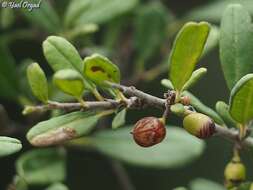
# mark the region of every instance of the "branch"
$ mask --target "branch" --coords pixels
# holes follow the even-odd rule
[[[126,95],[131,97],[123,101],[119,101],[111,99],[108,99],[104,101],[89,101],[85,102],[87,106],[83,108],[83,105],[79,103],[64,103],[54,102],[50,101],[47,105],[42,105],[31,107],[36,111],[45,111],[55,109],[62,109],[67,111],[78,110],[104,109],[115,109],[121,106],[123,106],[134,109],[142,108],[148,106],[157,108],[163,110],[167,107],[165,106],[166,102],[166,99],[159,98],[151,95],[139,90],[134,87],[128,87],[123,85],[107,82],[111,87],[118,89]],[[230,129],[226,127],[222,127],[216,123],[216,132],[215,130],[216,135],[233,142],[235,142],[245,146],[253,147],[253,137],[248,137],[243,140],[239,140],[239,134],[238,130],[234,129]]]

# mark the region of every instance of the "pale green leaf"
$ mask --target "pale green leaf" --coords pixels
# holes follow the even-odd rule
[[[190,78],[184,85],[182,88],[182,91],[186,90],[190,88],[196,84],[207,72],[207,69],[205,68],[200,68],[196,70],[192,73],[192,74]]]
[[[95,113],[91,112],[85,112],[77,111],[79,112],[74,112],[60,116],[52,118],[46,121],[41,122],[32,127],[27,134],[27,138],[32,145],[37,146],[48,146],[50,145],[64,143],[65,141],[73,139],[81,136],[82,135],[87,135],[96,125],[99,118]]]
[[[117,113],[112,122],[112,129],[116,129],[124,125],[125,123],[125,119],[127,111],[127,109],[125,109],[121,110],[121,111]]]
[[[247,75],[241,78],[236,84],[233,88],[230,95],[229,110],[230,113],[233,119],[242,124],[246,124],[248,122],[253,119],[253,74],[247,74]]]
[[[104,81],[105,82],[108,81],[116,83],[119,83],[120,81],[120,72],[119,68],[108,59],[105,57],[101,55],[97,54],[94,54],[90,56],[85,58],[84,61],[84,67],[83,72],[85,77],[86,77],[95,83],[99,85],[105,85]]]
[[[56,183],[54,184],[53,184],[46,188],[45,190],[68,190],[68,187],[61,183]]]
[[[82,97],[84,89],[84,85],[82,76],[77,71],[70,69],[63,69],[65,70],[60,70],[55,73],[53,77],[53,83],[61,90],[65,93],[73,96],[79,99]]]
[[[22,146],[21,142],[17,139],[3,136],[0,136],[0,157],[7,156],[16,152],[20,151],[22,147]]]
[[[190,163],[201,155],[203,151],[205,146],[204,142],[187,134],[183,129],[173,127],[169,125],[167,135],[163,142],[155,146],[147,148],[140,147],[135,143],[131,134],[132,128],[128,127],[121,128],[115,131],[102,131],[98,133],[91,139],[96,148],[104,154],[116,159],[132,164],[144,167],[161,168],[175,168],[182,167]]]
[[[184,84],[188,81],[191,76],[196,64],[201,56],[208,36],[210,28],[209,24],[205,22],[196,23],[190,22],[184,25],[178,34],[174,42],[169,62],[170,63],[169,74],[169,78],[176,90],[181,90]]]
[[[193,180],[190,184],[190,189],[193,190],[226,190],[226,188],[222,185],[209,180],[204,179],[200,178]]]
[[[173,90],[174,88],[174,87],[171,81],[167,79],[162,79],[161,82],[162,85],[167,88]]]
[[[48,88],[47,79],[44,72],[40,67],[38,63],[33,63],[27,67],[27,76],[29,84],[34,95],[37,98],[41,101],[45,103],[48,101]]]
[[[221,22],[220,47],[220,55],[221,63],[225,78],[228,86],[230,90],[232,89],[235,84],[240,78],[249,73],[253,72],[253,54],[249,52],[253,52],[253,32],[252,27],[251,18],[249,14],[245,8],[238,4],[234,4],[228,6],[223,15]]]
[[[51,148],[47,148],[49,149],[44,149],[32,150],[21,155],[19,159],[17,160],[16,164],[16,168],[17,172],[27,183],[32,185],[36,184],[39,185],[50,184],[56,182],[62,181],[65,179],[66,175],[66,153],[63,149]]]

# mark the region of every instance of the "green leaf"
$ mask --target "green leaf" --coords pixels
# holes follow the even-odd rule
[[[89,133],[96,125],[99,118],[100,117],[94,114],[96,113],[89,112],[85,112],[77,111],[79,112],[74,112],[64,115],[52,118],[46,121],[41,122],[37,124],[32,128],[31,128],[27,134],[27,138],[32,145],[36,146],[46,146],[63,143],[64,142],[68,140],[76,138]]]
[[[138,4],[138,0],[126,0],[128,1],[122,0],[107,0],[106,3],[102,0],[92,0],[89,5],[88,9],[78,12],[78,14],[75,19],[73,25],[80,25],[89,23],[93,23],[100,24],[110,21],[110,20],[130,11]],[[78,2],[84,1],[79,5],[86,3],[84,2],[86,1],[91,1],[89,0],[79,0]],[[77,5],[79,3],[76,3],[76,7]]]
[[[0,157],[7,156],[16,152],[20,151],[22,147],[22,146],[21,142],[17,139],[3,136],[0,136]]]
[[[124,125],[125,123],[125,119],[127,111],[127,109],[125,109],[121,110],[121,111],[117,113],[112,122],[112,129],[116,129]]]
[[[120,72],[119,68],[108,59],[105,57],[101,55],[97,54],[94,54],[90,56],[85,58],[84,61],[84,67],[83,71],[84,75],[85,76],[96,84],[99,85],[103,86],[106,84],[103,82],[108,81],[118,83],[120,82]]]
[[[252,182],[243,182],[245,183],[241,183],[240,186],[235,190],[252,190],[253,184]]]
[[[182,91],[186,90],[190,88],[196,84],[207,72],[207,69],[205,68],[200,68],[196,70],[192,73],[192,74],[190,78],[184,85],[182,88]]]
[[[208,190],[226,190],[223,186],[217,183],[213,182],[212,181],[200,178],[193,180],[190,184],[190,189],[193,190],[205,190],[203,189]]]
[[[167,79],[162,79],[161,82],[162,85],[167,88],[173,90],[174,88],[174,87],[171,81]]]
[[[244,9],[241,5],[237,4],[233,4],[228,6],[223,15],[221,23],[220,46],[220,56],[222,68],[224,73],[227,84],[230,90],[232,89],[235,84],[240,78],[249,73],[253,72],[253,54],[248,52],[253,52],[253,32],[252,27],[251,18],[249,14],[246,9]]]
[[[32,24],[36,25],[41,28],[46,30],[51,33],[54,33],[59,32],[60,28],[61,30],[61,25],[60,20],[57,14],[48,1],[32,0],[27,1],[34,4],[35,3],[41,2],[39,8],[34,9],[33,11],[29,11],[28,9],[22,8],[22,12],[25,16]]]
[[[190,104],[198,111],[207,115],[213,119],[213,120],[219,124],[224,124],[224,122],[220,116],[212,109],[204,104],[196,97],[194,95],[187,91],[185,91],[182,93],[184,96],[188,96],[190,99]]]
[[[14,100],[17,98],[18,92],[18,86],[16,78],[16,71],[14,59],[9,51],[9,49],[6,44],[3,40],[0,40],[0,84],[1,87],[0,96],[6,99],[13,100]]]
[[[216,107],[215,107],[217,112],[221,117],[227,125],[229,127],[236,127],[237,125],[236,121],[232,118],[229,112],[229,105],[228,105],[224,102],[223,101],[219,101],[216,103]]]
[[[45,190],[68,190],[68,187],[61,183],[56,183],[54,184],[53,184],[46,188]]]
[[[174,127],[169,126],[168,132],[165,140],[161,143],[153,147],[145,148],[138,146],[134,141],[130,133],[133,128],[127,127],[121,128],[115,131],[102,131],[98,133],[91,139],[97,149],[106,155],[119,160],[132,164],[144,167],[159,168],[175,168],[182,167],[190,163],[194,160],[201,156],[205,146],[204,142],[189,135],[182,129]]]
[[[210,27],[209,23],[203,22],[198,23],[190,22],[184,25],[178,34],[174,42],[169,62],[170,64],[169,77],[173,85],[177,90],[181,90],[183,86],[189,79],[198,61],[201,56],[209,33]]]
[[[29,65],[27,69],[27,76],[29,84],[34,95],[37,98],[41,101],[45,103],[48,101],[48,86],[46,77],[44,72],[40,67],[38,63],[34,63],[30,65]]]
[[[226,7],[230,4],[235,3],[239,3],[245,7],[250,13],[252,16],[253,14],[253,5],[251,0],[224,0],[218,1],[220,0],[216,1],[210,1],[210,3],[206,4],[206,3],[202,6],[200,6],[190,11],[185,15],[184,20],[188,20],[192,21],[192,20],[196,21],[207,20],[205,21],[216,22],[216,23],[220,22],[222,15],[223,14]]]
[[[178,188],[174,188],[173,190],[188,190],[184,187],[176,187]]]
[[[219,44],[220,33],[220,29],[217,26],[213,25],[212,24],[211,29],[209,33],[209,35],[206,42],[203,52],[202,57],[206,55],[212,50]]]
[[[246,124],[248,122],[253,119],[253,108],[252,110],[253,104],[253,74],[247,74],[247,75],[241,78],[236,84],[233,88],[230,95],[229,110],[230,113],[233,119],[238,122],[242,124]]]
[[[28,190],[28,185],[26,181],[24,180],[25,179],[19,176],[17,174],[14,178],[13,183],[16,189],[19,190]]]
[[[167,10],[166,7],[159,2],[151,2],[153,3],[146,4],[138,9],[137,15],[135,19],[135,27],[134,40],[135,46],[137,50],[139,59],[143,61],[143,62],[151,57],[161,48],[162,44],[166,41],[167,35],[167,26],[169,21],[172,20],[172,15],[169,15]]]
[[[68,41],[65,39],[61,37],[55,36],[49,36],[43,43],[43,51],[46,58],[48,62],[54,71],[56,71],[64,69],[75,69],[80,72],[82,72],[82,60],[78,52],[74,46]]]
[[[90,0],[74,0],[69,3],[68,8],[65,15],[64,19],[64,23],[66,27],[71,27],[80,16],[90,7],[92,1]]]
[[[30,151],[25,153],[17,160],[16,164],[16,168],[17,172],[28,184],[32,185],[36,184],[37,185],[44,185],[56,182],[59,182],[64,180],[66,176],[66,152],[62,149],[53,148],[50,148],[46,149],[32,150]]]
[[[53,83],[61,90],[65,93],[73,96],[79,99],[82,97],[84,89],[84,85],[82,76],[76,71],[71,69],[63,69],[65,70],[60,70],[55,73],[53,77]]]

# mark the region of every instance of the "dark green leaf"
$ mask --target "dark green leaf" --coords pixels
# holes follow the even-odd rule
[[[0,42],[0,85],[1,87],[0,96],[4,98],[12,100],[16,99],[16,98],[18,94],[18,86],[16,78],[15,64],[14,59],[10,53],[8,48],[6,44],[1,39]]]
[[[194,180],[190,183],[190,189],[193,190],[225,190],[227,189],[223,186],[217,183],[204,179],[199,178]]]
[[[169,77],[173,85],[177,90],[181,90],[184,84],[188,81],[191,76],[194,69],[201,55],[203,50],[209,33],[210,27],[209,23],[203,22],[198,23],[190,22],[185,24],[178,34],[174,42],[171,54],[169,63],[170,63]]]
[[[85,77],[86,77],[95,83],[103,86],[105,81],[111,81],[109,82],[119,83],[120,81],[120,72],[119,68],[108,59],[105,57],[101,55],[97,54],[94,54],[90,56],[85,58],[84,61],[84,67],[83,72]]]
[[[184,18],[184,19],[189,20],[200,21],[204,20],[214,22],[220,22],[222,15],[226,7],[230,4],[235,3],[239,3],[242,5],[253,15],[253,7],[252,0],[219,0],[217,1],[210,1],[210,3],[198,7],[190,11]]]
[[[75,97],[78,99],[79,99],[82,97],[84,89],[84,85],[82,76],[77,71],[70,69],[63,69],[65,70],[60,70],[55,73],[53,77],[53,81],[56,86],[65,93],[66,93]]]
[[[231,90],[237,81],[246,74],[253,72],[253,54],[248,52],[253,52],[253,32],[252,27],[251,18],[249,14],[246,9],[244,9],[241,5],[237,4],[232,5],[228,6],[223,15],[221,23],[220,46],[220,57],[223,70],[227,84],[230,90]]]
[[[26,1],[32,4],[41,2],[39,8],[34,9],[33,11],[29,11],[28,9],[23,8],[21,9],[26,18],[35,25],[36,25],[46,30],[51,33],[55,33],[59,31],[61,27],[60,19],[59,18],[57,14],[48,1],[32,0]]]
[[[190,88],[196,84],[207,72],[207,69],[205,68],[200,68],[196,70],[192,73],[192,74],[190,78],[184,85],[182,88],[182,91],[186,90]]]
[[[253,119],[253,74],[248,74],[240,79],[233,88],[231,92],[229,106],[229,111],[234,120],[242,124],[246,124],[248,122]]]
[[[112,128],[115,129],[116,129],[124,125],[125,123],[125,119],[127,111],[127,109],[125,109],[121,110],[121,111],[117,113],[112,122]]]
[[[6,156],[12,154],[21,150],[22,146],[21,142],[17,139],[12,138],[8,137],[0,136],[0,157]]]
[[[89,133],[96,125],[99,118],[95,113],[89,112],[73,112],[68,114],[52,118],[46,121],[41,122],[37,124],[32,128],[31,128],[27,134],[27,138],[32,145],[37,146],[47,146],[55,144],[59,144],[71,139],[79,137],[82,135],[85,135]]]
[[[241,184],[240,185],[236,190],[252,190],[253,186],[252,182],[245,182]]]
[[[82,60],[78,52],[74,46],[64,38],[56,36],[49,36],[43,43],[43,51],[46,58],[48,62],[55,72],[56,71],[64,69],[72,69],[74,68],[80,72],[82,72]]]
[[[232,118],[229,112],[229,104],[228,106],[225,102],[221,101],[218,101],[216,104],[216,110],[217,112],[221,117],[227,125],[229,127],[236,127],[237,125],[236,121]]]
[[[41,101],[45,103],[48,101],[48,87],[47,80],[45,74],[41,68],[40,67],[38,63],[34,63],[30,65],[29,65],[27,69],[27,75],[28,81],[30,85],[32,91],[34,95],[37,98]]]
[[[173,19],[168,20],[172,17],[172,16],[168,14],[168,12],[165,6],[164,6],[159,2],[153,2],[139,8],[137,14],[135,21],[135,27],[134,40],[135,46],[138,52],[139,59],[143,61],[147,60],[148,59],[157,52],[162,45],[165,41],[167,36],[167,30],[168,22]]]
[[[145,148],[138,146],[134,141],[130,133],[132,129],[128,127],[121,128],[115,131],[102,131],[98,133],[91,139],[99,151],[111,157],[128,163],[145,167],[160,168],[175,168],[184,166],[190,163],[201,155],[203,151],[205,146],[204,142],[189,135],[182,129],[169,126],[167,136],[163,142],[153,147]]]
[[[49,186],[49,187],[44,190],[68,190],[68,187],[61,183],[56,183]]]
[[[184,96],[188,96],[190,99],[190,104],[198,111],[207,115],[213,119],[213,120],[219,124],[224,124],[224,122],[221,118],[214,110],[207,106],[202,103],[199,99],[189,92],[186,91],[184,92],[183,93]]]
[[[73,25],[80,25],[90,23],[95,23],[99,24],[104,23],[131,10],[137,5],[138,1],[139,0],[126,0],[128,1],[122,0],[107,0],[106,3],[102,0],[92,0],[87,10],[80,12],[83,14],[78,14],[74,21]],[[86,0],[81,0],[84,1],[88,1]],[[81,3],[84,4],[84,2]]]
[[[65,169],[66,161],[66,154],[64,150],[62,149],[53,148],[49,148],[47,149],[32,150],[30,151],[25,153],[17,160],[16,165],[16,169],[18,174],[29,184],[48,184],[56,182],[62,181],[65,179],[66,175],[66,167]]]
[[[4,28],[5,29],[11,26],[15,20],[14,10],[10,8],[3,8],[2,10],[1,8],[0,22],[1,28]]]

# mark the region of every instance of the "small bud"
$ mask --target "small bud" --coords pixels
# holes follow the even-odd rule
[[[184,105],[190,105],[190,97],[188,96],[183,96],[182,98],[181,96],[180,103],[182,103]]]
[[[231,188],[238,185],[246,179],[246,169],[243,163],[239,160],[235,160],[233,159],[232,161],[228,163],[225,169],[224,176],[225,174],[225,184],[227,188]]]
[[[166,129],[164,123],[159,119],[155,117],[146,117],[144,118],[143,118],[136,123],[134,128],[132,132],[133,136],[134,139],[137,144],[143,147],[149,147],[159,143],[165,138],[166,133]]]
[[[203,114],[199,113],[191,113],[184,118],[183,123],[184,128],[191,134],[199,138],[203,139],[211,137],[215,131],[215,124],[213,120],[209,117]]]

